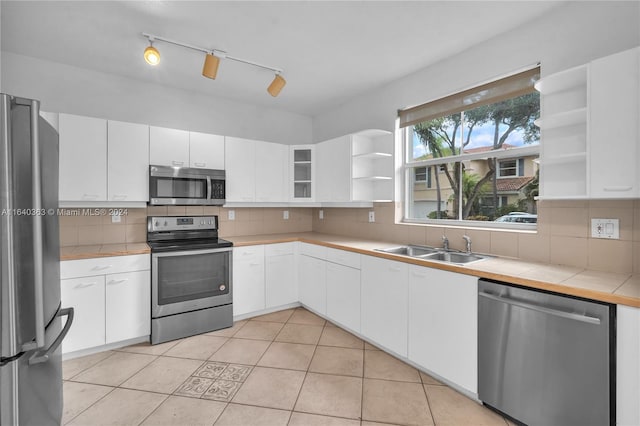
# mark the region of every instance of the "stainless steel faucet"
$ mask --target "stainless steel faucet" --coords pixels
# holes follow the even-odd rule
[[[471,252],[471,239],[469,236],[465,235],[464,234],[462,238],[465,240],[466,244],[466,253],[470,254]]]
[[[449,242],[448,238],[444,235],[442,236],[443,246],[444,250],[449,250]]]

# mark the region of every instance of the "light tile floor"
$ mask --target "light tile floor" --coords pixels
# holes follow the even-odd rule
[[[421,372],[302,308],[296,308],[237,322],[231,328],[158,345],[140,344],[63,362],[64,392],[64,409],[63,424],[80,425],[269,425],[334,425],[338,426],[429,425],[511,425],[505,419]]]

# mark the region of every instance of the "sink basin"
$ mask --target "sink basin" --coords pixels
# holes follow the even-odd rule
[[[470,253],[448,252],[437,252],[426,256],[420,257],[426,260],[433,260],[445,262],[450,263],[463,264],[467,264],[473,262],[479,261],[485,259],[485,257],[477,255]]]
[[[438,249],[427,247],[421,246],[408,245],[404,246],[400,246],[386,249],[377,249],[375,250],[387,253],[403,255],[413,257],[421,257],[427,255],[438,253]]]

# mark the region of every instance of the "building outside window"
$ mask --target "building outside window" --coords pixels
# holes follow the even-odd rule
[[[493,222],[501,226],[523,222],[497,220],[511,212],[531,216],[527,226],[535,222],[538,178],[539,130],[534,122],[540,115],[539,94],[532,89],[539,76],[539,67],[518,74],[400,112],[400,125],[404,128],[405,156],[404,166],[406,174],[404,220],[409,222],[458,221],[462,223]]]

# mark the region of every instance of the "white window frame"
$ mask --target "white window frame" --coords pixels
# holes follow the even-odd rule
[[[514,158],[510,159],[502,159],[504,160],[498,162],[497,172],[498,172],[497,178],[499,179],[504,178],[511,178],[520,177],[520,170],[519,163],[520,165],[519,159],[521,158]],[[515,174],[513,175],[507,175],[509,176],[502,175],[503,167],[502,169],[502,164],[507,161],[514,161],[515,163]]]

